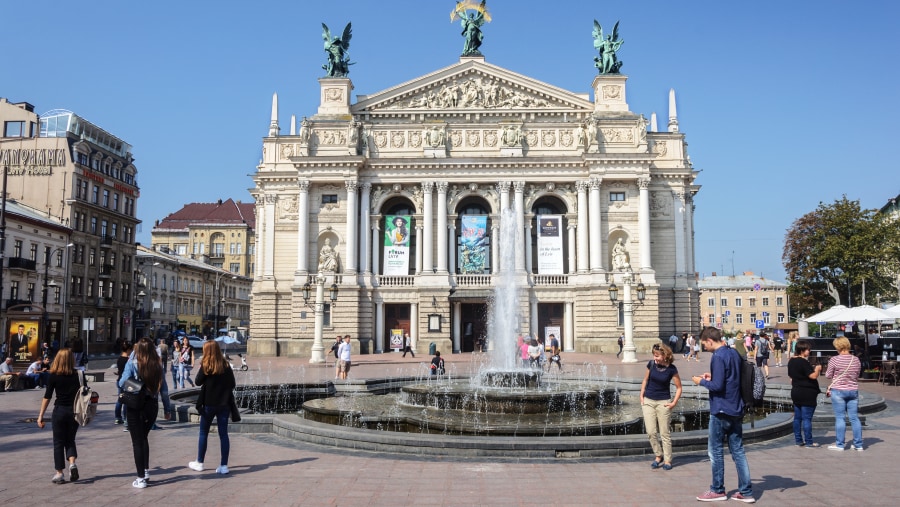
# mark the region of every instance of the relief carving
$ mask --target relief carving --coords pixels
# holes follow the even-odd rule
[[[571,147],[573,143],[575,138],[571,130],[564,130],[560,132],[560,144],[565,147]]]
[[[287,196],[282,198],[280,204],[280,211],[279,218],[281,219],[298,220],[299,201],[297,196]]]
[[[498,137],[497,131],[493,130],[487,130],[484,134],[484,141],[485,147],[494,147],[497,145]]]
[[[526,143],[532,147],[537,147],[538,143],[538,135],[536,131],[530,130],[525,134]]]
[[[383,131],[378,131],[374,133],[374,142],[378,148],[385,148],[387,144],[387,133]]]
[[[419,148],[422,144],[422,133],[417,131],[410,131],[409,134],[409,146],[413,148]]]
[[[543,146],[547,147],[551,147],[555,146],[556,142],[556,136],[555,131],[551,130],[543,130],[542,133],[542,142]]]
[[[650,198],[650,207],[651,217],[655,218],[660,217],[666,217],[671,216],[672,210],[672,201],[670,196],[671,194],[666,192],[652,191]]]
[[[395,148],[403,148],[405,140],[404,132],[400,131],[391,131],[391,146]]]
[[[617,85],[605,85],[601,87],[603,99],[610,99],[615,100],[621,98],[621,87]]]
[[[457,130],[453,130],[449,132],[449,137],[452,147],[460,147],[462,143],[462,132]]]
[[[467,145],[470,147],[478,147],[480,143],[480,136],[478,131],[474,130],[470,131],[467,131]]]
[[[281,146],[281,156],[283,159],[287,159],[293,156],[294,151],[293,149],[293,145],[287,144]]]
[[[545,99],[516,90],[509,86],[503,85],[500,81],[487,77],[471,77],[459,79],[445,83],[440,88],[420,93],[412,98],[399,100],[387,106],[386,109],[439,109],[462,108],[543,108],[550,107],[550,103]]]
[[[326,102],[343,102],[343,90],[340,88],[327,88],[324,93]]]
[[[347,140],[345,132],[341,130],[334,130],[330,129],[330,130],[317,131],[317,135],[321,140],[323,145],[345,145],[347,142]]]
[[[605,141],[611,143],[624,143],[633,142],[634,136],[631,129],[621,128],[604,128],[606,129],[600,129]]]
[[[653,151],[656,155],[657,158],[664,157],[667,153],[667,145],[666,141],[656,140],[653,144]]]

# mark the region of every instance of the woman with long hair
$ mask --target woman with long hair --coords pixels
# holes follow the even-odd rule
[[[803,340],[795,342],[795,355],[787,362],[788,375],[791,380],[791,398],[793,403],[794,413],[793,427],[796,446],[817,447],[820,445],[812,440],[812,421],[817,402],[817,397],[820,391],[817,380],[822,368],[821,364],[812,365],[809,359],[811,349],[808,341]]]
[[[56,472],[52,479],[52,483],[65,483],[64,472],[66,459],[69,463],[70,481],[77,481],[80,476],[76,465],[77,453],[75,438],[78,428],[74,415],[74,403],[80,384],[75,368],[74,355],[69,348],[64,348],[57,353],[51,366],[46,389],[37,420],[38,428],[45,428],[44,416],[55,391],[56,397],[51,421],[52,427],[54,463]]]
[[[173,347],[171,369],[171,373],[173,381],[173,389],[177,389],[179,387],[180,371],[180,365],[182,350],[180,341],[176,338],[173,343]],[[182,389],[183,385],[181,385]]]
[[[831,397],[832,406],[835,418],[835,426],[836,440],[834,444],[828,446],[828,450],[845,451],[845,438],[846,428],[845,417],[850,420],[853,435],[852,448],[857,451],[863,451],[862,427],[858,414],[858,379],[861,368],[860,360],[851,353],[850,341],[844,336],[833,340],[833,345],[838,352],[836,356],[830,358],[827,366],[826,377],[833,380],[828,388],[826,395]]]
[[[674,359],[672,351],[669,347],[663,344],[654,344],[652,348],[653,359],[647,363],[647,372],[642,383],[639,398],[646,430],[650,443],[655,455],[655,459],[650,466],[655,469],[660,467],[664,470],[672,470],[672,446],[669,426],[672,412],[682,394],[682,385],[677,368],[672,364]],[[675,386],[674,398],[670,393],[670,386],[673,382]]]
[[[179,363],[179,379],[180,385],[183,389],[185,381],[189,382],[192,388],[196,386],[191,378],[191,372],[194,362],[194,351],[187,336],[182,339],[182,350]]]
[[[230,451],[230,442],[228,434],[228,420],[231,414],[231,397],[236,384],[234,375],[222,352],[218,343],[212,340],[204,343],[200,369],[196,377],[196,385],[201,387],[201,393],[197,402],[197,408],[200,415],[200,427],[197,460],[189,462],[188,467],[196,471],[202,471],[204,467],[204,460],[207,449],[208,437],[213,417],[216,419],[218,433],[220,444],[220,464],[216,469],[217,474],[229,474],[227,465]]]
[[[149,433],[157,417],[159,404],[158,395],[161,387],[163,372],[160,360],[155,347],[149,339],[144,337],[134,347],[134,352],[129,360],[119,381],[119,388],[123,387],[126,381],[132,378],[143,382],[142,400],[144,404],[139,408],[131,408],[127,410],[126,417],[131,438],[137,475],[137,479],[133,483],[134,488],[146,488],[149,480]]]

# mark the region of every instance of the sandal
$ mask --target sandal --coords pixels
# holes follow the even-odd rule
[[[820,447],[820,444],[818,443],[809,443],[811,444],[806,444],[806,447],[813,447],[815,448]]]
[[[662,469],[667,471],[672,469],[672,465],[669,463],[663,463],[661,467]]]
[[[660,468],[661,464],[662,466],[662,461],[660,460],[655,460],[651,462],[651,468],[654,469]]]

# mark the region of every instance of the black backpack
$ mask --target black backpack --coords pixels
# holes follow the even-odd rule
[[[741,360],[740,385],[741,396],[744,404],[745,410],[754,407],[762,406],[766,389],[765,376],[761,368],[750,362]]]

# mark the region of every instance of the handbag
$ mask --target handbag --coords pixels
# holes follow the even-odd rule
[[[849,370],[852,365],[852,358],[850,362],[844,371],[839,375],[833,379],[829,385],[826,390],[826,397],[831,397],[831,392],[832,386],[835,382],[846,374]]]
[[[129,378],[124,383],[119,394],[119,399],[127,408],[138,409],[142,408],[146,400],[146,396],[144,390],[144,384],[142,380],[134,378]]]
[[[73,408],[74,416],[77,423],[81,426],[85,426],[89,424],[96,415],[99,396],[97,392],[91,390],[87,384],[83,370],[78,372],[78,376],[80,385],[79,389],[76,393]]]

